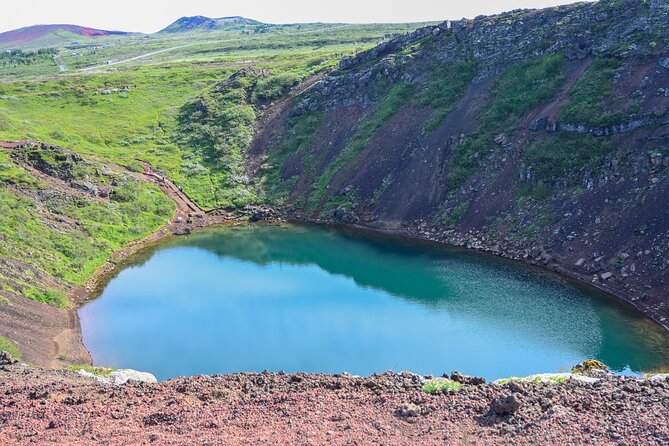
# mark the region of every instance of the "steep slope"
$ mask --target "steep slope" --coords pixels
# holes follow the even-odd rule
[[[209,31],[223,29],[234,29],[243,28],[247,26],[252,26],[261,25],[262,22],[238,16],[218,18],[212,18],[201,16],[194,16],[190,17],[182,17],[158,33],[177,33],[197,31]]]
[[[669,211],[666,198],[669,193],[669,5],[667,1],[606,0],[541,10],[527,10],[427,27],[345,60],[327,77],[293,99],[259,130],[250,153],[249,169],[264,187],[267,201],[283,206],[294,218],[357,225],[472,247],[550,267],[624,297],[665,325],[669,316]]]
[[[81,38],[91,38],[114,35],[123,35],[128,33],[117,31],[109,31],[90,28],[76,25],[60,24],[54,24],[52,25],[36,25],[5,32],[0,34],[0,48],[43,47],[50,46],[54,46],[75,40]]]

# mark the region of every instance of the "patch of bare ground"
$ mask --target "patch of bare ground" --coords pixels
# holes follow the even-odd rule
[[[464,385],[458,393],[427,395],[421,391],[423,377],[407,373],[357,377],[348,375],[276,374],[242,374],[185,378],[155,384],[133,383],[118,387],[100,384],[71,372],[38,370],[12,364],[0,370],[0,443],[5,444],[129,445],[133,444],[181,445],[186,444],[219,445],[417,445],[660,445],[669,443],[669,383],[663,380],[645,381],[622,377],[610,377],[594,384],[571,381],[559,384],[512,383],[504,385]],[[491,408],[493,399],[512,396],[520,405],[516,412],[499,416]]]

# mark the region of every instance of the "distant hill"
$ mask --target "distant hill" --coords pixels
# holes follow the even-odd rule
[[[212,18],[201,16],[194,16],[190,17],[182,17],[164,29],[159,33],[176,33],[196,31],[208,31],[229,28],[258,25],[262,25],[263,23],[255,20],[246,18],[239,16],[235,16],[219,18]]]
[[[128,33],[117,31],[110,31],[91,28],[76,25],[60,24],[54,24],[50,25],[38,25],[26,27],[2,33],[0,33],[0,47],[5,48],[36,46],[50,46],[69,41],[75,40],[81,37],[86,38],[91,38],[114,35],[123,35]]]

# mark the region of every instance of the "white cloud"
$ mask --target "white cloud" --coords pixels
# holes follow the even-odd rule
[[[240,15],[271,23],[316,22],[349,22],[354,23],[434,21],[488,14],[519,8],[537,8],[560,4],[572,3],[572,1],[550,0],[473,0],[469,1],[413,0],[402,2],[382,0],[338,0],[326,2],[319,2],[312,0],[201,0],[178,1],[156,0],[115,0],[111,2],[95,2],[88,0],[3,0],[4,5],[0,9],[0,32],[24,26],[36,24],[67,23],[106,29],[129,31],[154,32],[163,28],[181,16],[202,15],[213,17]]]

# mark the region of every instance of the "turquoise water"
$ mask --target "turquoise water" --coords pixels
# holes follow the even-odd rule
[[[597,358],[620,372],[648,371],[669,364],[669,341],[664,331],[613,299],[581,289],[548,272],[477,254],[315,227],[262,225],[211,229],[185,238],[175,239],[142,253],[110,280],[100,296],[80,309],[84,340],[97,365],[150,371],[160,379],[188,375],[260,371],[348,372],[363,375],[389,370],[438,375],[455,370],[492,379],[552,371],[566,371],[585,358]]]

